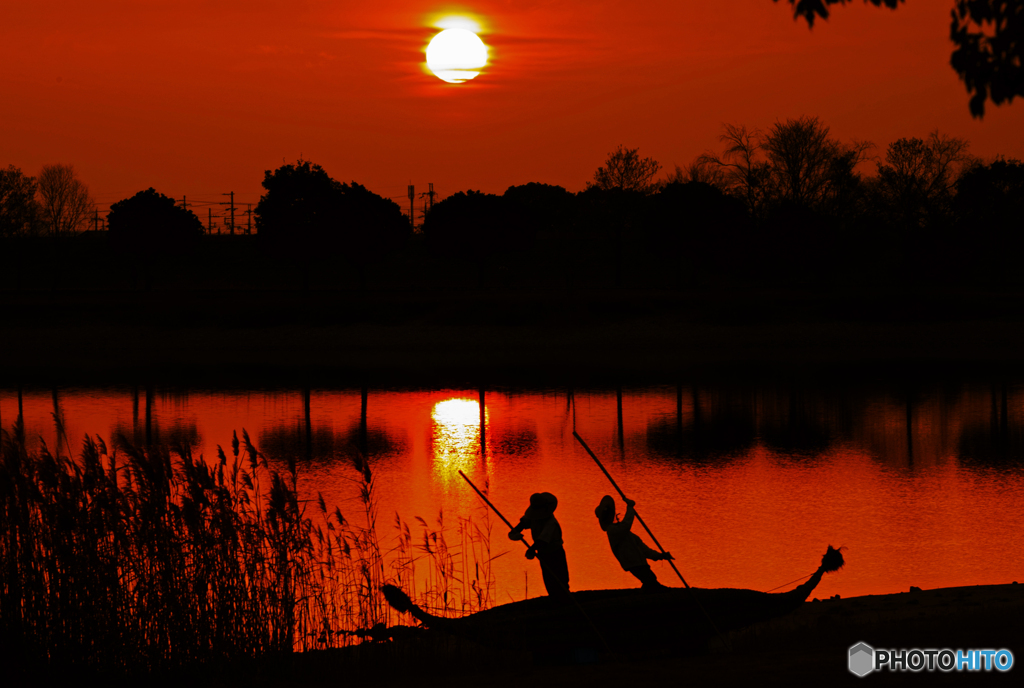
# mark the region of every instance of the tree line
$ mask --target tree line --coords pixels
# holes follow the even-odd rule
[[[25,176],[17,167],[10,165],[5,169],[0,169],[0,238],[20,236],[35,236],[40,234],[65,235],[79,231],[93,213],[95,206],[87,187],[77,176],[72,165],[44,165],[38,177]]]
[[[653,265],[677,288],[726,280],[751,283],[832,283],[844,279],[862,283],[876,278],[1013,280],[1024,234],[1024,165],[1018,160],[980,160],[970,154],[968,141],[934,132],[924,138],[901,138],[879,153],[870,142],[838,140],[817,117],[779,121],[765,131],[734,125],[724,127],[720,150],[707,152],[662,177],[659,162],[623,145],[611,152],[582,192],[572,193],[560,186],[532,182],[509,187],[502,195],[462,190],[433,205],[417,232],[396,203],[355,182],[341,183],[309,160],[265,171],[262,197],[254,212],[258,241],[268,259],[296,267],[308,287],[310,274],[344,264],[365,286],[369,270],[396,255],[413,252],[458,267],[472,283],[485,287],[496,269],[527,272],[540,261],[555,267],[568,287],[585,274],[603,270],[616,286],[631,286],[627,262]],[[151,274],[168,260],[182,259],[200,248],[204,231],[199,217],[151,187],[112,205],[107,218],[109,247]],[[47,227],[54,235],[69,232],[68,210],[42,191],[56,186],[45,173],[36,181],[11,166],[0,174],[0,226],[4,237],[30,233],[32,227]]]

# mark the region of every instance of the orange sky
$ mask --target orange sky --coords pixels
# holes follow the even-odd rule
[[[472,2],[273,0],[35,0],[5,5],[0,31],[0,165],[14,164],[30,175],[49,162],[73,163],[102,207],[150,186],[169,195],[211,199],[233,189],[241,203],[258,201],[263,171],[302,156],[322,165],[334,178],[361,182],[380,194],[400,198],[409,182],[423,192],[431,181],[442,196],[469,188],[500,193],[510,185],[539,180],[579,191],[617,144],[638,147],[670,169],[717,145],[723,122],[765,128],[779,119],[817,114],[840,138],[873,140],[879,154],[894,139],[938,130],[970,140],[975,155],[1024,158],[1024,103],[989,108],[984,121],[970,119],[965,89],[949,66],[949,0],[912,1],[895,12],[855,3],[835,10],[829,22],[818,22],[813,31],[793,19],[790,6],[765,0],[647,0],[483,0]],[[433,18],[461,10],[477,15],[484,23],[493,63],[475,82],[452,86],[424,73],[421,65]]]

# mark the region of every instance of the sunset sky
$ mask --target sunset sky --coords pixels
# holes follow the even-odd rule
[[[474,2],[275,0],[36,0],[5,5],[0,23],[0,133],[0,165],[12,164],[35,176],[44,163],[72,163],[102,208],[149,186],[177,198],[212,199],[233,189],[241,203],[258,201],[263,172],[302,157],[322,165],[335,179],[359,181],[378,193],[400,199],[411,182],[422,192],[431,181],[442,197],[469,188],[501,193],[510,185],[538,181],[580,190],[618,143],[639,148],[671,170],[709,149],[715,150],[724,123],[766,128],[779,119],[818,115],[840,139],[873,140],[878,155],[897,137],[922,136],[933,130],[969,139],[974,155],[1024,158],[1024,103],[988,108],[984,121],[970,118],[966,91],[949,65],[949,0],[917,0],[892,11],[858,3],[842,7],[810,31],[787,4],[763,0],[586,0],[481,0]],[[424,70],[424,50],[440,18],[453,15],[474,16],[491,51],[491,64],[476,81],[447,85]]]

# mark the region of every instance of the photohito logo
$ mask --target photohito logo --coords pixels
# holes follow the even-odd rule
[[[1012,668],[1014,660],[1012,652],[1005,649],[982,649],[962,650],[940,649],[875,649],[865,643],[861,642],[849,647],[848,664],[850,672],[860,677],[864,677],[873,671],[922,671],[993,671],[1006,672]]]

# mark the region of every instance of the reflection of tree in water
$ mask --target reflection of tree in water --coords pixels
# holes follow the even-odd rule
[[[520,427],[496,430],[492,430],[492,438],[489,449],[493,456],[514,456],[518,458],[532,458],[536,455],[537,445],[537,435],[533,428],[526,428]]]
[[[158,420],[151,420],[149,426],[149,438],[147,439],[145,426],[140,423],[133,425],[117,424],[114,429],[113,434],[122,436],[132,444],[136,446],[143,446],[147,444],[157,444],[172,447],[180,446],[194,449],[202,444],[202,438],[194,421],[175,421],[164,428]]]
[[[829,447],[834,438],[823,415],[832,407],[829,400],[819,395],[802,391],[794,391],[788,394],[764,393],[759,429],[760,438],[765,446],[774,452],[794,458],[804,458],[821,454]]]
[[[646,433],[646,443],[649,450],[655,456],[701,461],[730,459],[746,452],[753,446],[756,436],[754,406],[750,393],[725,390],[708,392],[692,389],[689,393],[690,408],[684,412],[682,393],[678,398],[676,415],[649,422]]]
[[[300,421],[292,424],[281,424],[260,432],[258,448],[269,457],[280,459],[291,457],[298,460],[323,461],[358,450],[368,457],[377,457],[401,453],[405,448],[405,442],[377,427],[369,426],[363,429],[360,423],[355,423],[342,432],[335,432],[331,427],[315,426],[308,428]]]
[[[971,464],[994,465],[1015,464],[1024,462],[1024,431],[1020,425],[1011,423],[1006,385],[998,387],[992,386],[989,419],[987,423],[975,423],[965,426],[960,436],[957,451],[958,458],[965,463]]]
[[[398,453],[404,450],[406,442],[394,438],[382,429],[368,425],[367,418],[369,387],[363,386],[360,392],[361,400],[360,419],[338,434],[330,427],[314,427],[312,419],[311,389],[307,387],[301,390],[303,405],[303,416],[292,423],[283,423],[261,431],[259,438],[260,450],[270,458],[289,460],[319,461],[332,460],[335,456],[359,453],[366,457],[377,457]]]

